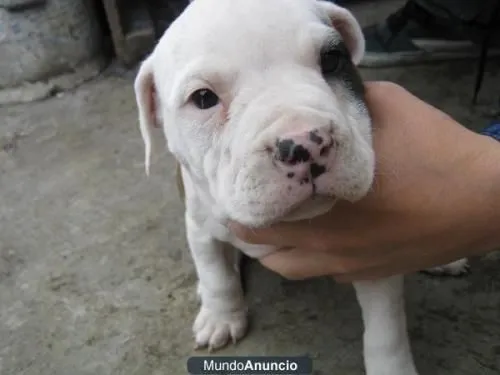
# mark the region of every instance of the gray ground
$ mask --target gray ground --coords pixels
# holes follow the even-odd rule
[[[137,126],[132,86],[133,73],[111,68],[100,78],[71,93],[34,104],[0,108],[0,374],[5,375],[78,375],[82,374],[169,375],[185,374],[186,359],[192,354],[191,322],[197,310],[194,270],[184,240],[182,207],[175,188],[172,158],[166,153],[157,157],[150,179],[146,179],[142,165],[143,149]],[[304,282],[288,282],[254,264],[251,268],[250,289],[252,328],[246,339],[221,354],[260,355],[288,355],[308,353],[314,357],[315,374],[360,375],[362,371],[360,314],[352,288],[326,279]],[[471,275],[460,279],[443,279],[414,275],[407,278],[407,299],[410,332],[417,363],[423,374],[449,374],[492,375],[500,372],[500,259],[491,258],[474,262]],[[468,62],[362,72],[368,78],[395,80],[471,127],[478,128],[487,123],[498,105],[500,77],[497,63],[491,63],[479,104],[475,109],[469,106],[473,83],[473,63]],[[397,2],[386,2],[355,7],[363,23],[380,17]]]

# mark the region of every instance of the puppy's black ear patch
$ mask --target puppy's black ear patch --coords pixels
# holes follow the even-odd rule
[[[320,51],[320,66],[322,74],[326,80],[337,79],[345,83],[347,86],[358,99],[363,100],[364,98],[364,85],[359,72],[356,67],[348,49],[344,42],[335,40],[335,34],[332,38],[327,40]],[[324,148],[321,153],[322,157],[326,154],[330,148]]]
[[[324,43],[320,51],[319,61],[322,74],[325,76],[332,76],[343,71],[347,65],[353,65],[352,56],[351,58],[350,52],[342,40],[338,40],[338,36],[336,34],[332,34]]]

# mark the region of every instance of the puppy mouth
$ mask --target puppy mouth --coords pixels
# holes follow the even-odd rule
[[[315,216],[324,213],[330,209],[335,204],[338,199],[334,196],[323,194],[319,194],[314,190],[315,188],[313,186],[313,192],[309,196],[302,200],[292,205],[279,220],[285,221],[289,221],[300,220],[314,217]]]
[[[288,201],[289,205],[280,216],[272,219],[269,221],[284,220],[293,220],[293,218],[301,217],[313,211],[317,211],[322,207],[329,207],[329,205],[339,199],[335,196],[322,191],[321,182],[315,177],[312,175],[304,180],[295,184],[291,189],[302,189],[304,193]],[[333,178],[329,174],[327,169],[322,175],[325,178]]]

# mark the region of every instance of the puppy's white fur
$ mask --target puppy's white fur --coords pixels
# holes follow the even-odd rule
[[[163,128],[169,150],[180,163],[185,191],[187,237],[199,280],[198,291],[201,298],[201,308],[193,326],[197,345],[217,349],[244,336],[247,326],[246,307],[237,269],[223,243],[230,243],[252,257],[259,257],[274,249],[244,243],[232,235],[225,225],[229,218],[256,227],[280,221],[312,217],[330,209],[335,199],[358,200],[369,191],[374,176],[374,158],[371,142],[371,123],[362,98],[350,80],[349,64],[357,64],[363,56],[364,40],[360,27],[349,11],[327,2],[308,0],[195,0],[167,30],[150,56],[142,63],[135,82],[140,128],[145,144],[146,169],[149,174],[152,145],[152,128],[156,125]],[[406,329],[402,276],[388,279],[354,284],[365,324],[364,355],[367,375],[416,375]],[[314,195],[310,184],[293,184],[276,166],[269,151],[277,138],[292,131],[307,131],[319,128],[331,132],[335,141],[335,152],[325,159],[326,172],[315,181]],[[325,78],[318,64],[319,52],[326,42],[335,45],[343,43],[350,58],[344,75]],[[201,110],[192,103],[191,94],[198,89],[211,89],[220,99],[216,106]]]

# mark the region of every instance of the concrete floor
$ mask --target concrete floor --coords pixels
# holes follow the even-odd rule
[[[172,158],[166,153],[157,157],[150,179],[146,179],[142,165],[143,149],[137,125],[132,83],[134,73],[111,67],[98,79],[72,92],[38,103],[0,108],[0,375],[98,375],[113,374],[136,375],[185,375],[186,359],[192,354],[191,324],[196,312],[195,275],[184,237],[182,207],[175,188]],[[250,268],[249,297],[251,301],[252,329],[245,341],[220,353],[226,355],[290,355],[307,353],[314,357],[315,374],[361,375],[362,371],[360,314],[352,288],[324,279],[302,282],[288,282],[252,263]],[[444,279],[415,275],[407,278],[407,301],[410,333],[417,364],[423,374],[498,375],[500,367],[500,259],[491,257],[473,262],[472,274],[462,279]],[[469,106],[473,83],[472,61],[362,72],[369,79],[390,79],[403,84],[418,95],[451,114],[467,126],[479,128],[491,120],[498,105],[500,78],[499,63],[491,62],[478,107]],[[401,1],[386,1],[353,7],[363,23],[380,18]]]

